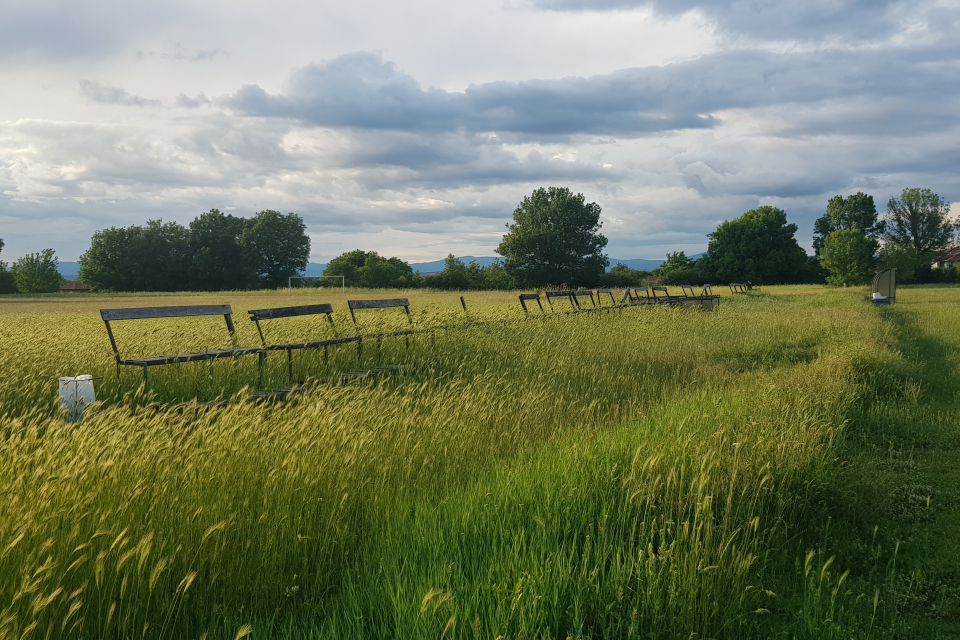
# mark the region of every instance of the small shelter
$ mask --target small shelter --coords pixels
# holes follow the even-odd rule
[[[875,304],[888,304],[895,303],[896,299],[896,268],[890,268],[877,273],[873,281],[873,291],[872,302]]]
[[[60,293],[88,293],[93,291],[93,288],[85,284],[78,280],[74,280],[66,283],[60,287]]]

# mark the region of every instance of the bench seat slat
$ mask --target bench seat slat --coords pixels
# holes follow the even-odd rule
[[[359,342],[362,338],[359,336],[352,336],[350,337],[341,337],[303,343],[295,343],[272,345],[265,348],[268,350],[292,350],[317,348],[330,345],[346,344],[352,342]]]
[[[333,310],[331,303],[324,303],[323,304],[285,307],[268,309],[252,310],[248,311],[252,319],[257,320],[262,320],[295,317],[306,315],[325,314],[332,314]]]
[[[193,305],[189,306],[145,307],[138,308],[100,309],[102,319],[107,321],[177,317],[208,316],[219,315],[232,315],[231,305]]]
[[[366,309],[391,308],[396,307],[409,307],[409,303],[407,298],[400,298],[398,299],[357,300],[348,300],[348,305],[351,310]]]
[[[183,362],[191,362],[224,358],[257,353],[261,352],[263,349],[252,347],[240,347],[235,348],[202,352],[129,359],[121,360],[120,364],[126,365],[145,366],[153,366]]]

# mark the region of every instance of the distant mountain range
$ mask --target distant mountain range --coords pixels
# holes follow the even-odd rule
[[[646,259],[622,259],[610,258],[608,270],[620,262],[633,269],[649,271],[660,266],[665,261]],[[442,271],[444,267],[444,259],[430,262],[409,263],[415,272],[422,273],[430,273]],[[463,256],[459,259],[468,265],[471,261],[476,261],[479,266],[485,267],[502,258],[486,256],[477,257],[473,256]],[[327,265],[323,263],[309,263],[303,275],[316,276],[321,275]],[[700,256],[689,256],[694,259]]]
[[[661,265],[664,260],[636,259],[622,259],[610,258],[608,270],[620,262],[633,269],[649,271]],[[442,271],[444,267],[444,259],[430,262],[410,263],[414,271],[420,273],[429,273]],[[75,280],[78,276],[80,266],[78,262],[60,261],[58,267],[59,273],[68,280]],[[459,258],[466,264],[475,261],[482,267],[487,267],[500,257],[484,257],[464,256]],[[326,267],[327,263],[308,263],[307,267],[303,273],[307,276],[320,276]],[[699,255],[689,256],[695,260]]]

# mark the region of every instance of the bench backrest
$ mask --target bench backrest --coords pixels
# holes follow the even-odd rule
[[[566,297],[570,302],[572,307],[576,309],[579,306],[577,302],[573,291],[547,291],[545,294],[548,302],[552,308],[552,298]]]
[[[577,297],[589,296],[594,307],[596,307],[596,303],[594,299],[593,290],[578,290],[572,292],[572,296],[573,295],[578,307],[580,306]]]
[[[608,294],[611,298],[612,304],[616,305],[616,300],[613,293],[612,289],[599,289],[596,291],[597,295],[597,300],[600,304],[601,294]]]
[[[121,360],[118,348],[110,325],[111,321],[142,319],[171,318],[224,315],[228,332],[231,337],[235,336],[235,329],[232,319],[232,310],[230,305],[192,305],[186,306],[150,307],[109,309],[101,309],[100,313],[106,327],[108,334],[117,362]]]
[[[397,308],[403,308],[406,313],[409,323],[412,324],[412,318],[410,317],[409,302],[407,298],[399,298],[397,299],[359,300],[348,300],[348,304],[354,324],[356,324],[355,310],[370,309]]]
[[[663,297],[670,297],[667,288],[662,286],[653,286],[655,287],[650,287],[650,291],[654,299],[658,299],[656,294],[659,292],[663,294]]]
[[[540,294],[531,293],[529,294],[519,294],[519,300],[523,309],[525,313],[529,313],[526,305],[526,301],[531,300],[535,300],[537,303],[542,313],[544,311],[541,303]]]
[[[266,346],[265,338],[260,323],[261,320],[267,320],[296,317],[311,315],[326,315],[326,319],[334,330],[334,334],[336,337],[336,330],[332,318],[333,309],[331,303],[324,303],[322,304],[285,307],[254,310],[247,310],[250,316],[250,320],[255,322],[259,335],[264,346]]]
[[[693,286],[687,285],[681,285],[682,295],[686,297],[696,297]]]
[[[743,283],[730,283],[729,286],[732,293],[746,293],[747,289],[746,285]]]
[[[712,297],[714,295],[712,291],[712,286],[708,284],[703,284],[705,285],[702,285],[701,295],[706,296],[710,296]]]

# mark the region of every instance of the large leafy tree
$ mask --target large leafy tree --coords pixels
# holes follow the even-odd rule
[[[307,267],[310,251],[310,239],[307,235],[305,225],[301,217],[294,213],[282,214],[273,210],[265,210],[256,214],[245,229],[241,240],[244,258],[250,265],[260,285],[269,288],[274,288],[287,285],[289,277],[294,276]]]
[[[692,284],[699,283],[702,279],[699,268],[698,261],[687,257],[683,251],[666,254],[666,261],[652,271],[653,275],[661,277],[664,284],[671,284],[675,285],[684,284]]]
[[[916,253],[928,265],[937,254],[950,246],[958,227],[956,222],[949,218],[950,204],[928,189],[906,188],[899,198],[891,198],[887,206],[886,225],[882,238],[889,242],[901,245],[911,245]]]
[[[0,294],[16,293],[17,291],[13,275],[11,272],[7,270],[7,263],[0,261]],[[0,253],[4,245],[3,239],[0,239]]]
[[[243,239],[245,231],[249,225],[249,221],[243,218],[222,214],[218,209],[213,209],[202,214],[190,223],[189,242],[192,254],[190,268],[191,288],[210,291],[223,290],[238,290],[248,288],[256,278],[252,265],[243,252]]]
[[[419,279],[410,265],[396,257],[384,258],[374,251],[366,252],[358,249],[353,251],[347,252],[331,260],[323,272],[325,276],[344,276],[344,283],[348,286],[378,288],[395,288],[414,287],[419,284]]]
[[[875,239],[868,237],[858,229],[841,229],[832,233],[826,237],[821,254],[821,262],[830,274],[827,278],[828,283],[836,286],[859,285],[869,282],[875,271],[876,261],[875,255],[879,247],[879,243]]]
[[[41,252],[28,254],[14,262],[10,270],[15,282],[17,290],[22,293],[48,293],[57,292],[65,279],[57,272],[58,262],[53,249],[45,249]]]
[[[816,256],[820,256],[826,237],[838,230],[858,230],[869,238],[877,238],[884,232],[885,222],[878,219],[878,215],[874,201],[873,196],[859,192],[846,198],[838,195],[829,200],[825,214],[815,222],[814,229],[813,246]]]
[[[586,203],[583,194],[574,194],[567,188],[536,189],[531,196],[525,197],[513,214],[514,222],[507,225],[508,232],[495,251],[505,257],[505,269],[522,285],[535,286],[550,284],[565,284],[569,286],[592,286],[600,282],[609,260],[602,252],[608,240],[599,233],[602,224],[599,220],[601,207],[595,203]]]
[[[709,235],[708,253],[697,262],[703,275],[716,282],[750,282],[754,284],[776,284],[796,281],[805,270],[807,255],[795,240],[797,225],[788,224],[785,211],[771,206],[762,206],[745,213],[739,218],[721,223],[715,231]]]
[[[97,231],[91,239],[91,246],[80,258],[80,279],[85,283],[104,290],[123,291],[173,291],[189,289],[189,269],[191,262],[191,250],[188,230],[177,223],[152,220],[145,227],[135,226]]]

